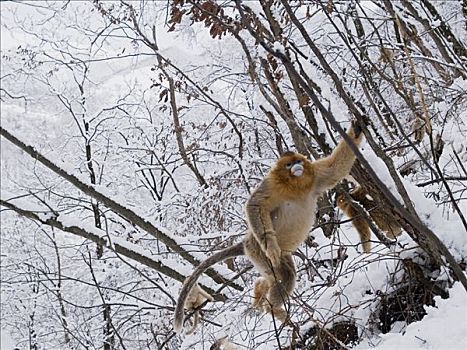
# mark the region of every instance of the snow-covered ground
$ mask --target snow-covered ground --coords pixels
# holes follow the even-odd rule
[[[382,334],[378,338],[371,341],[365,341],[357,346],[355,349],[400,350],[426,349],[437,350],[460,350],[467,349],[467,294],[461,283],[457,282],[453,286],[449,291],[449,298],[444,300],[439,297],[435,297],[436,303],[436,307],[432,307],[424,306],[427,314],[421,321],[410,324],[403,332]]]

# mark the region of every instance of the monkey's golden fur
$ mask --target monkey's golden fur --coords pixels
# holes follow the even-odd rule
[[[244,253],[262,276],[255,282],[253,306],[263,311],[269,312],[285,323],[287,319],[287,312],[283,307],[294,289],[296,274],[292,254],[306,238],[309,231],[313,225],[317,199],[320,194],[336,185],[340,180],[348,174],[353,164],[355,157],[349,146],[342,139],[330,156],[311,162],[301,154],[290,152],[285,153],[276,163],[251,196],[246,205],[248,229],[243,242],[216,253],[198,266],[193,273],[185,282],[180,293],[175,314],[174,329],[178,333],[183,325],[183,307],[187,293],[201,273],[214,263]],[[346,133],[357,146],[362,139],[361,130],[358,126],[354,126]]]
[[[426,133],[426,127],[425,122],[422,118],[418,117],[416,117],[412,125],[412,129],[415,141],[420,142],[422,141]]]
[[[350,192],[349,194],[352,199],[357,202],[367,211],[374,222],[381,230],[385,232],[388,237],[393,239],[401,234],[401,226],[391,218],[382,210],[378,206],[375,201],[369,198],[365,190],[361,187],[357,187]],[[359,234],[364,253],[370,252],[371,248],[371,234],[369,226],[365,218],[359,216],[357,210],[346,200],[345,196],[342,194],[337,197],[337,206],[351,219],[353,225]]]

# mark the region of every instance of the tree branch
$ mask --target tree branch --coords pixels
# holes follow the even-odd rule
[[[21,216],[22,216],[48,226],[56,228],[64,232],[71,233],[75,235],[89,240],[107,248],[114,252],[122,255],[130,259],[157,271],[182,283],[183,283],[186,277],[169,267],[144,255],[135,251],[141,247],[135,245],[135,249],[131,249],[127,246],[135,244],[127,242],[123,245],[117,242],[117,237],[110,243],[105,234],[105,232],[99,229],[95,228],[95,230],[102,231],[102,235],[90,232],[78,226],[68,226],[61,221],[55,216],[47,217],[44,215],[40,215],[33,211],[23,209],[10,202],[0,199],[0,205],[12,210]],[[216,295],[216,300],[223,301],[227,299],[222,295]],[[214,295],[215,291],[207,287],[202,286],[211,294]]]
[[[467,291],[467,279],[459,265],[441,240],[425,225],[421,221],[417,216],[414,209],[412,212],[403,207],[386,186],[379,178],[371,166],[362,154],[332,115],[321,102],[313,89],[306,81],[307,75],[303,70],[297,71],[294,64],[288,56],[278,50],[275,50],[265,43],[261,38],[257,37],[251,26],[247,25],[247,28],[250,33],[261,45],[267,52],[280,59],[289,72],[293,72],[298,82],[310,97],[312,101],[332,127],[342,136],[368,174],[369,178],[372,180],[379,190],[401,219],[403,227],[428,255],[437,266],[445,265],[451,267],[454,275],[463,285]],[[365,125],[365,118],[345,91],[339,79],[314,43],[308,35],[306,30],[295,15],[291,8],[289,3],[285,0],[281,1],[292,22],[298,29],[327,72],[332,78],[341,97],[357,120],[361,125]],[[240,0],[236,0],[236,6],[242,18],[246,18]],[[411,203],[406,203],[408,208],[412,207]]]
[[[161,231],[148,221],[140,216],[130,209],[123,206],[100,192],[90,185],[84,183],[75,176],[68,173],[37,151],[31,146],[24,143],[2,127],[0,127],[0,135],[4,137],[12,143],[24,151],[32,157],[85,193],[103,204],[132,223],[150,234],[196,267],[200,262],[185,250],[173,239]],[[220,275],[212,269],[208,269],[205,273],[217,283],[222,284],[227,283],[233,288],[240,291],[244,288],[229,281]]]

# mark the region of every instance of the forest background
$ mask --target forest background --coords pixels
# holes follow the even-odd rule
[[[300,0],[220,1],[196,0],[150,1],[15,1],[1,2],[1,313],[2,349],[228,349],[369,349],[467,349],[466,315],[467,199],[467,1],[418,0],[382,1]],[[199,281],[216,299],[204,307],[203,320],[194,334],[178,336],[172,330],[173,311],[180,285],[201,259],[240,240],[246,227],[243,207],[250,194],[282,151],[295,150],[314,160],[330,153],[353,119],[364,127],[365,142],[359,149],[357,161],[346,181],[337,187],[340,192],[360,184],[373,202],[404,230],[395,242],[387,239],[373,224],[372,252],[363,255],[358,235],[351,223],[335,206],[336,189],[320,197],[316,224],[294,258],[298,268],[297,287],[288,306],[296,330],[276,324],[270,316],[251,311],[251,289],[256,273],[243,257],[214,267]]]

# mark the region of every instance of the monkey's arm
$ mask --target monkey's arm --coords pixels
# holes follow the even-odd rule
[[[183,326],[184,312],[184,308],[185,302],[192,288],[198,279],[200,275],[210,267],[215,264],[224,260],[230,258],[237,256],[244,255],[243,243],[242,242],[228,248],[222,250],[214,254],[199,264],[195,269],[191,275],[185,281],[183,285],[178,298],[176,307],[175,312],[173,328],[176,333],[180,333]]]
[[[350,198],[345,198],[345,195],[340,195],[337,199],[337,204],[339,208],[343,211],[345,215],[351,219],[354,227],[357,231],[360,237],[360,239],[364,252],[368,253],[371,249],[371,241],[370,243],[371,234],[368,222],[367,222],[365,217],[361,216],[354,206],[356,204],[352,202],[352,194],[349,194]]]
[[[280,260],[281,250],[278,244],[271,217],[271,213],[276,205],[272,188],[271,180],[265,179],[250,197],[246,205],[246,215],[251,232],[260,246],[264,254],[270,259],[273,266],[277,266]]]
[[[349,206],[346,212],[347,216],[352,219],[352,223],[354,227],[357,231],[360,237],[361,245],[362,243],[363,251],[366,253],[370,252],[371,248],[371,244],[370,240],[371,238],[371,234],[369,226],[365,218],[359,216],[356,210],[349,205]]]
[[[199,287],[199,291],[198,291],[199,293],[205,300],[212,301],[214,300],[212,296],[201,287]]]
[[[355,156],[350,148],[344,140],[341,140],[330,156],[320,159],[312,163],[315,179],[315,187],[317,192],[322,192],[333,187],[343,178],[348,174],[355,160]],[[347,133],[347,134],[356,145],[360,144],[362,137],[361,129],[358,127],[352,126]]]

